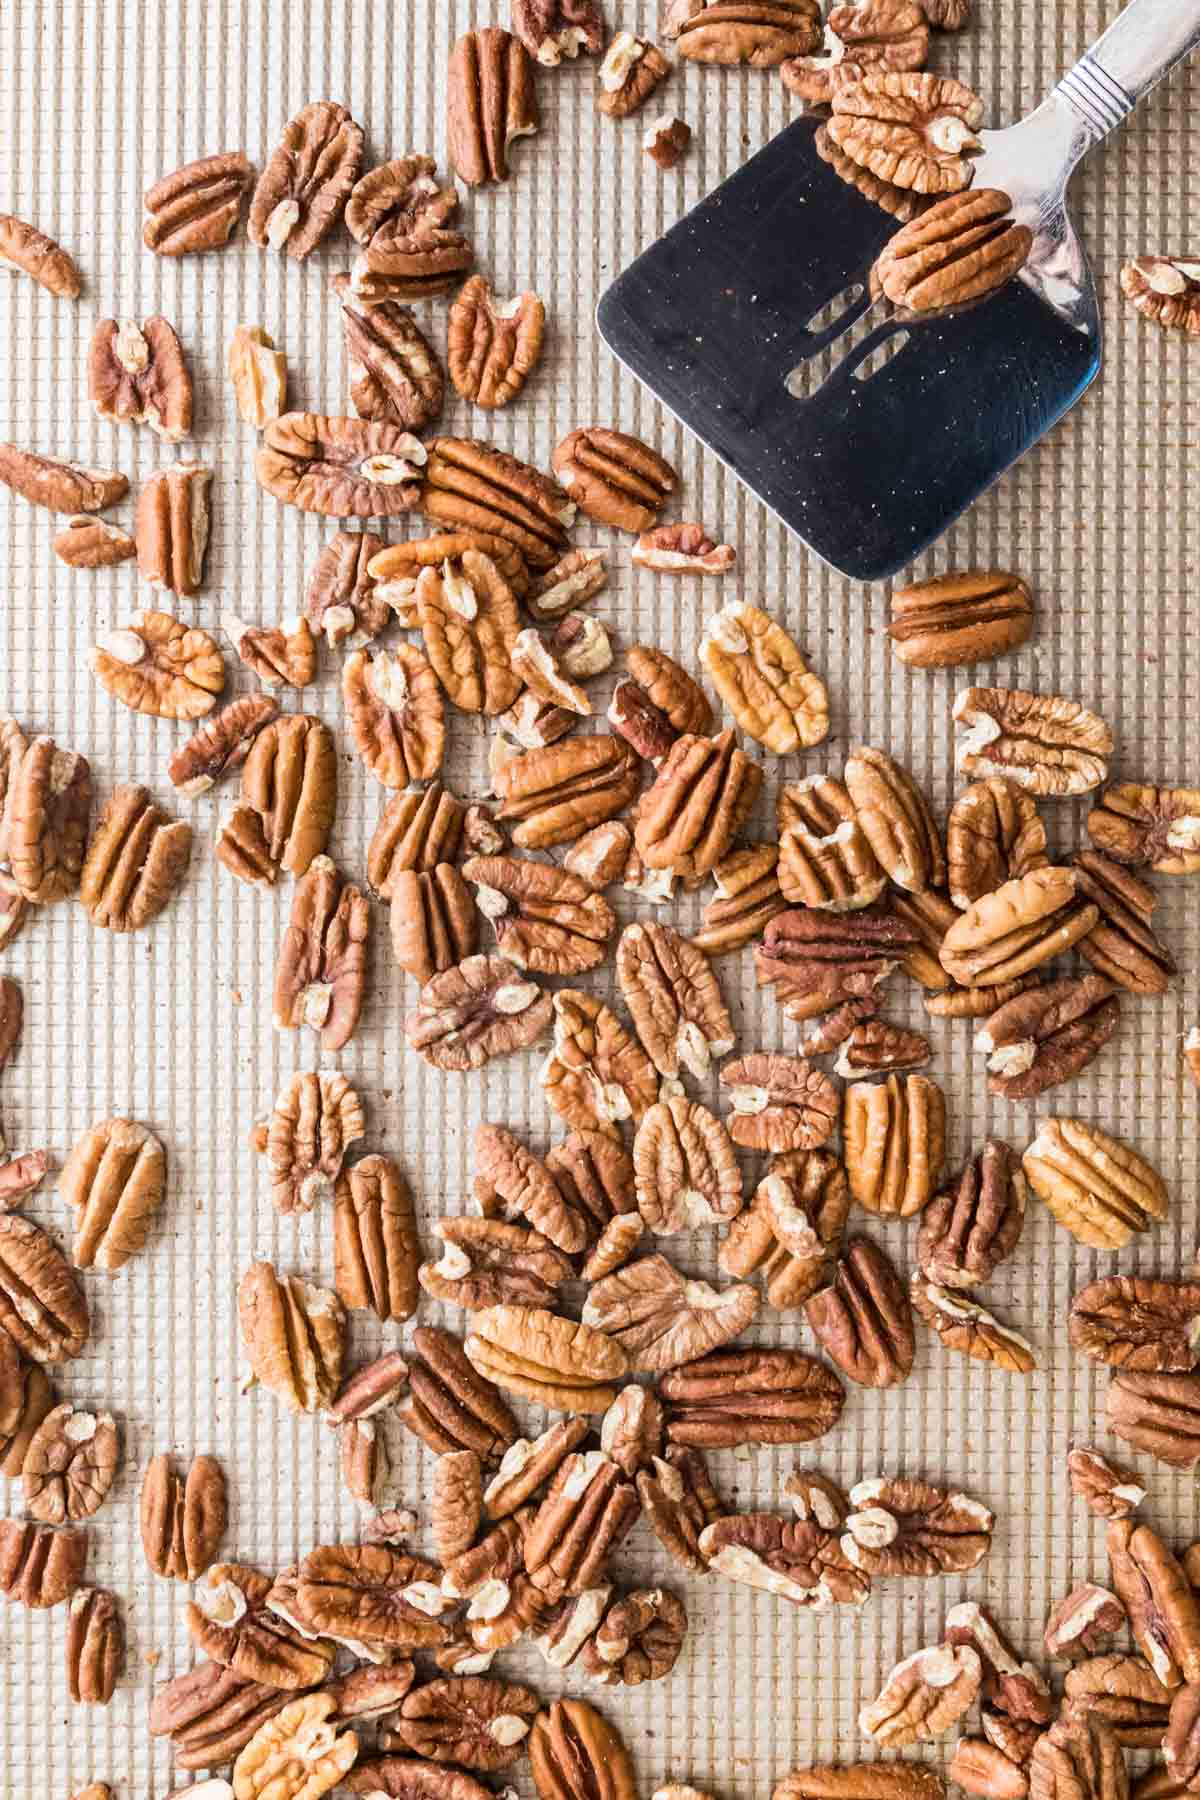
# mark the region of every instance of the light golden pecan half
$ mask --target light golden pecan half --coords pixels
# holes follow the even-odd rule
[[[827,736],[829,722],[828,697],[824,682],[810,671],[794,641],[781,625],[760,609],[741,600],[726,607],[709,620],[699,647],[699,658],[742,730],[777,756],[803,748],[811,748]]]
[[[859,1711],[859,1728],[883,1748],[894,1749],[939,1737],[964,1715],[978,1695],[982,1679],[982,1666],[977,1652],[968,1645],[941,1644],[922,1649],[905,1659],[893,1669],[876,1699]]]
[[[540,358],[545,322],[545,307],[536,294],[526,291],[511,301],[499,301],[485,277],[475,274],[464,284],[450,310],[448,332],[448,368],[457,393],[463,398],[492,411],[507,406],[517,398]]]
[[[144,1126],[127,1118],[108,1118],[92,1126],[72,1149],[59,1178],[59,1193],[75,1211],[72,1258],[78,1268],[100,1268],[111,1273],[122,1267],[144,1245],[165,1190],[166,1156],[162,1142]]]
[[[400,789],[415,781],[431,779],[440,770],[445,744],[444,710],[437,679],[429,663],[414,646],[402,644],[373,655],[365,649],[354,650],[343,664],[342,695],[356,752],[372,775],[389,789]]]
[[[459,710],[495,715],[510,707],[520,691],[521,680],[510,662],[520,631],[515,596],[498,564],[481,551],[469,547],[438,565],[422,568],[414,588],[417,617],[430,661],[450,700]]]
[[[254,1132],[253,1147],[265,1157],[273,1202],[281,1213],[308,1212],[320,1201],[331,1198],[348,1149],[365,1134],[365,1118],[360,1098],[345,1076],[335,1072],[311,1072],[295,1074],[277,1097],[269,1119]]]
[[[1108,788],[1087,817],[1088,835],[1097,848],[1115,860],[1133,866],[1148,864],[1155,873],[1176,875],[1200,872],[1200,788],[1162,787],[1136,783],[1121,783]]]
[[[450,164],[469,188],[508,179],[508,153],[514,140],[537,133],[539,121],[532,61],[524,45],[504,29],[492,27],[465,33],[454,45],[448,70],[447,127]]]
[[[175,257],[219,248],[229,241],[236,228],[244,197],[254,180],[255,170],[241,151],[229,151],[194,161],[160,178],[143,196],[143,204],[148,216],[142,231],[142,242],[157,255]]]
[[[677,1095],[651,1106],[638,1126],[633,1151],[638,1210],[647,1228],[659,1236],[735,1218],[742,1205],[742,1179],[728,1131],[717,1117],[701,1104]]]
[[[227,1522],[226,1484],[221,1466],[212,1456],[198,1455],[190,1462],[185,1478],[174,1471],[166,1454],[158,1454],[149,1462],[141,1489],[139,1512],[140,1537],[150,1570],[162,1578],[193,1582],[203,1576],[215,1559]]]
[[[352,1730],[339,1733],[333,1719],[337,1702],[327,1691],[296,1698],[260,1726],[238,1756],[233,1769],[232,1800],[315,1800],[345,1779],[358,1754],[359,1740]]]
[[[41,455],[10,443],[0,443],[0,482],[32,503],[68,515],[99,512],[117,504],[128,493],[129,481],[123,474],[87,468],[80,464]]]
[[[257,1262],[248,1269],[238,1285],[238,1320],[243,1346],[254,1377],[278,1395],[293,1411],[316,1412],[331,1405],[340,1385],[344,1351],[345,1313],[336,1293],[294,1276],[281,1276],[269,1262]]]
[[[192,826],[173,820],[152,801],[148,788],[134,784],[120,784],[109,797],[89,846],[80,877],[79,899],[95,925],[122,933],[138,929],[158,918],[184,880],[192,845]]]
[[[675,1080],[683,1068],[700,1080],[709,1073],[713,1059],[725,1056],[734,1046],[734,1028],[715,975],[704,953],[672,928],[653,922],[628,925],[620,937],[616,958],[618,982],[643,1044],[662,1077]]]
[[[450,970],[474,953],[477,946],[477,920],[469,891],[455,867],[442,863],[429,872],[405,871],[393,878],[390,914],[390,935],[396,961],[403,970],[425,985],[436,975]]]
[[[53,548],[59,559],[71,567],[90,568],[114,566],[136,556],[136,539],[122,528],[84,514],[68,520],[67,526],[54,537]]]
[[[244,803],[259,817],[263,844],[270,863],[299,877],[306,873],[315,857],[323,853],[334,818],[337,799],[337,763],[332,732],[322,720],[299,713],[278,718],[258,732],[242,769],[241,793]]]
[[[338,1176],[334,1191],[334,1286],[343,1305],[350,1309],[371,1309],[382,1322],[409,1319],[418,1307],[417,1274],[420,1252],[411,1191],[393,1159],[378,1154],[362,1158]]]
[[[20,270],[51,294],[63,298],[77,298],[81,290],[82,280],[78,267],[65,249],[31,224],[11,214],[3,213],[0,217],[0,261]]]
[[[1081,892],[1076,870],[1051,864],[1006,882],[970,905],[946,933],[939,958],[946,972],[964,986],[994,987],[1024,976],[1071,948],[1095,929],[1100,919],[1099,908]]]
[[[891,1074],[884,1084],[855,1083],[845,1091],[842,1124],[851,1196],[868,1211],[907,1218],[922,1211],[930,1200],[940,1174],[945,1151],[946,1111],[944,1094],[938,1084],[915,1073],[902,1079]]]
[[[1056,1219],[1081,1242],[1097,1248],[1120,1248],[1153,1220],[1165,1219],[1169,1211],[1166,1185],[1151,1165],[1129,1147],[1096,1126],[1066,1117],[1045,1120],[1023,1157],[1024,1172],[1035,1193],[1047,1205]]]
[[[86,1411],[66,1401],[48,1412],[29,1441],[22,1471],[22,1486],[29,1515],[43,1523],[56,1525],[84,1520],[98,1511],[110,1489],[118,1469],[120,1446],[116,1424],[111,1414]]]
[[[1042,696],[1018,688],[969,688],[957,697],[952,713],[961,733],[956,766],[973,777],[1004,773],[1037,796],[1074,797],[1100,785],[1107,778],[1107,759],[1114,742],[1111,730],[1101,717],[1077,702],[1057,696]]]
[[[947,856],[950,899],[962,910],[1006,883],[1047,865],[1046,830],[1031,795],[1008,775],[995,775],[971,784],[954,802],[947,821]]]
[[[601,1331],[536,1307],[496,1306],[475,1315],[466,1344],[467,1355],[478,1372],[511,1391],[560,1411],[601,1414],[611,1405],[617,1394],[613,1383],[628,1373],[628,1360],[620,1346]]]

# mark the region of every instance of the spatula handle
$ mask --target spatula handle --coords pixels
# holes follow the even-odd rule
[[[1079,118],[1093,143],[1113,130],[1161,78],[1200,45],[1200,0],[1130,0],[1109,28],[1058,85],[1056,92]]]

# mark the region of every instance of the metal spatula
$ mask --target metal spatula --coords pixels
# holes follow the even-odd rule
[[[1107,135],[1166,72],[1200,43],[1200,0],[1134,0],[1032,115],[1004,131],[985,132],[972,185],[1003,189],[1037,238],[1022,276],[987,301],[920,319],[902,314],[867,291],[870,266],[897,223],[841,180],[815,149],[816,121],[802,118],[785,130],[631,265],[602,296],[597,314],[601,335],[619,358],[794,531],[836,570],[863,580],[884,578],[909,562],[1072,406],[1095,377],[1101,362],[1100,322],[1092,273],[1066,210],[1066,183],[1082,155]]]

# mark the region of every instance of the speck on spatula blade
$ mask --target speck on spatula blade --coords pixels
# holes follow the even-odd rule
[[[614,353],[806,543],[839,572],[863,580],[882,579],[908,564],[1074,404],[1100,368],[1099,341],[1077,331],[1018,280],[984,303],[935,318],[870,328],[891,309],[869,302],[869,267],[898,224],[842,181],[816,152],[814,119],[792,124],[630,266],[603,295],[597,314],[601,335]]]

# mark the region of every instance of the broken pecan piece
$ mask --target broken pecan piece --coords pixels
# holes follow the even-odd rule
[[[441,414],[445,389],[444,375],[437,354],[406,308],[387,298],[362,298],[353,290],[352,279],[340,274],[333,281],[340,300],[350,379],[349,394],[355,413],[361,418],[398,427],[408,432],[419,432]],[[368,284],[407,292],[422,285],[388,277],[366,277]],[[427,284],[433,292],[450,283],[447,279]]]
[[[276,498],[299,509],[339,517],[379,517],[409,512],[418,503],[427,453],[418,439],[391,423],[291,411],[268,423],[254,461],[258,483]]]
[[[60,1248],[38,1225],[15,1214],[0,1214],[0,1328],[26,1357],[45,1363],[67,1362],[78,1355],[88,1340],[89,1312],[86,1298]]]
[[[339,1174],[334,1191],[334,1286],[343,1305],[350,1309],[371,1309],[381,1321],[404,1321],[417,1310],[417,1278],[420,1250],[410,1189],[394,1162],[384,1155],[370,1155]]]
[[[719,1253],[720,1266],[726,1273],[743,1277],[761,1268],[768,1302],[781,1310],[803,1303],[825,1280],[843,1232],[849,1206],[849,1190],[843,1165],[831,1151],[795,1151],[773,1158],[770,1171],[757,1188],[749,1207],[732,1222]]]
[[[48,1412],[31,1438],[22,1468],[22,1482],[27,1510],[36,1521],[55,1525],[87,1519],[100,1508],[112,1485],[119,1463],[119,1442],[116,1424],[110,1412],[93,1413],[64,1402]]]
[[[581,51],[595,55],[600,51],[603,35],[603,22],[598,0],[513,0],[512,11],[515,30],[529,52],[542,66],[557,67],[564,56],[573,60]]]
[[[745,946],[763,933],[769,922],[788,907],[780,887],[778,873],[779,847],[769,844],[756,844],[727,854],[710,873],[718,896],[705,907],[701,930],[695,934],[691,942],[711,958]]]
[[[1027,260],[1033,245],[1033,231],[1026,225],[1013,222],[1011,196],[998,189],[971,188],[968,192],[948,194],[894,235],[877,258],[871,276],[889,300],[911,313],[924,313],[961,305],[995,293],[1014,277]],[[1024,641],[1032,625],[1031,607],[1010,614],[992,634],[999,646],[983,653],[989,656],[1003,653]],[[975,656],[954,661],[978,660]]]
[[[340,1050],[355,1032],[360,1015],[366,979],[366,947],[370,921],[367,899],[357,887],[343,881],[329,857],[317,856],[295,889],[290,920],[280,947],[274,986],[273,1017],[277,1029],[294,1030],[306,1025],[320,1031],[323,1050]]]
[[[844,1077],[917,1069],[931,1060],[932,1051],[929,1041],[923,1034],[906,1030],[876,1019],[855,1023],[843,1042],[834,1072]]]
[[[48,292],[60,298],[78,298],[82,285],[80,271],[71,256],[59,244],[32,225],[11,214],[0,213],[0,260],[23,272]]]
[[[554,1042],[541,1074],[541,1084],[551,1107],[573,1129],[598,1129],[616,1137],[620,1121],[631,1118],[637,1126],[657,1098],[658,1086],[655,1069],[639,1043],[607,1005],[580,990],[562,989],[553,996]]]
[[[66,527],[55,535],[53,546],[56,556],[69,566],[88,569],[113,566],[136,556],[136,539],[120,527],[86,515],[80,515],[69,520]]]
[[[321,632],[332,650],[344,645],[354,647],[379,635],[389,622],[389,607],[376,591],[376,583],[369,571],[370,562],[385,548],[384,540],[373,532],[338,532],[322,549],[311,570],[305,605],[306,615],[314,629]]]
[[[660,1588],[634,1590],[608,1606],[601,1621],[582,1649],[582,1668],[595,1679],[606,1685],[636,1686],[648,1680],[660,1680],[671,1672],[683,1647],[688,1627],[688,1615],[682,1602],[673,1594]]]
[[[311,683],[316,673],[316,645],[308,620],[295,615],[285,618],[276,626],[251,626],[234,614],[226,611],[221,618],[222,628],[233,644],[239,658],[268,689],[287,685],[300,691]]]
[[[810,1442],[835,1426],[844,1405],[844,1391],[838,1378],[825,1366],[798,1350],[753,1348],[720,1350],[680,1369],[669,1371],[660,1380],[659,1391],[667,1406],[667,1433],[670,1443],[693,1448],[729,1448],[744,1444],[794,1444]]]
[[[969,1288],[989,1280],[998,1265],[1014,1251],[1023,1228],[1027,1191],[1026,1179],[1013,1152],[1002,1142],[988,1138],[980,1152],[967,1164],[953,1185],[940,1191],[923,1211],[916,1246],[917,1261],[924,1277],[941,1287]]]
[[[269,1578],[246,1564],[215,1564],[196,1588],[186,1611],[187,1629],[195,1645],[212,1661],[250,1681],[278,1689],[294,1690],[317,1684],[331,1671],[333,1647],[272,1608],[273,1585]]]
[[[97,513],[119,503],[129,491],[129,479],[119,472],[95,470],[69,461],[43,456],[10,443],[0,443],[0,482],[32,503],[68,515]]]
[[[992,987],[1029,973],[1086,938],[1100,921],[1099,908],[1082,893],[1075,869],[1051,865],[1009,881],[972,904],[947,931],[941,950],[941,963],[954,980],[968,986]]]
[[[20,1477],[28,1449],[38,1428],[56,1402],[46,1374],[38,1363],[25,1360],[7,1331],[0,1329],[0,1473],[12,1481]]]
[[[831,141],[849,157],[887,183],[925,195],[953,194],[969,186],[973,172],[972,157],[981,147],[976,133],[984,111],[982,100],[971,89],[953,78],[936,74],[867,70],[858,81],[839,81],[831,97],[833,114],[827,127]]]
[[[1010,1372],[1028,1375],[1036,1366],[1036,1358],[1031,1345],[1015,1331],[1005,1326],[980,1304],[960,1289],[952,1291],[936,1284],[919,1272],[911,1277],[910,1292],[913,1308],[948,1348],[977,1360],[993,1363]]]
[[[192,381],[177,333],[165,317],[153,316],[141,326],[134,319],[101,319],[92,334],[88,362],[89,396],[97,416],[104,421],[147,424],[164,442],[175,443],[191,434],[193,398]]]
[[[284,352],[276,348],[273,338],[261,328],[243,325],[236,328],[227,353],[227,369],[240,418],[259,431],[282,414],[286,406],[287,364]]]
[[[250,693],[241,696],[219,711],[209,716],[172,756],[166,768],[173,785],[189,797],[194,797],[212,787],[227,774],[238,770],[246,760],[256,734],[279,716],[279,703],[268,694]]]
[[[1200,871],[1200,789],[1125,783],[1110,786],[1087,817],[1088,835],[1103,854],[1129,866],[1148,864],[1154,872],[1173,876]]]
[[[524,1566],[534,1586],[553,1600],[584,1593],[601,1579],[609,1557],[626,1536],[639,1512],[635,1489],[604,1451],[573,1452],[561,1463],[524,1537]]]
[[[1069,976],[1038,984],[998,1008],[975,1035],[974,1047],[988,1055],[989,1091],[1014,1100],[1032,1100],[1087,1067],[1113,1035],[1119,1022],[1119,1003],[1112,984],[1104,975]]]
[[[249,241],[262,248],[285,249],[292,260],[302,260],[317,248],[338,222],[361,167],[364,133],[343,106],[324,100],[309,104],[289,121],[254,190],[248,216]]]
[[[94,924],[121,933],[138,930],[159,916],[181,885],[186,872],[192,844],[192,826],[172,819],[152,801],[148,788],[132,784],[120,784],[109,797],[89,846],[80,875],[79,899]]]
[[[1126,262],[1119,273],[1122,291],[1131,304],[1142,316],[1167,329],[1177,329],[1192,334],[1200,334],[1200,266],[1195,259],[1157,255],[1145,255]]]
[[[662,1457],[652,1453],[647,1466],[638,1471],[636,1481],[638,1495],[650,1526],[667,1552],[694,1575],[708,1573],[709,1564],[699,1547],[703,1530],[725,1514],[726,1509],[712,1486],[703,1457],[695,1450],[672,1444]]]
[[[1130,1148],[1098,1128],[1076,1120],[1051,1118],[1044,1122],[1022,1159],[1024,1171],[1035,1193],[1043,1200],[1057,1220],[1081,1242],[1097,1248],[1120,1248],[1152,1221],[1168,1216],[1167,1187],[1154,1169]]]
[[[796,1769],[775,1784],[770,1800],[945,1800],[945,1784],[939,1772],[926,1764],[907,1762],[872,1762],[844,1765],[814,1765]]]
[[[836,914],[819,909],[799,908],[786,910],[769,921],[762,944],[754,950],[759,985],[776,987],[787,1017],[799,1020],[817,1017],[850,1000],[871,996],[906,950],[916,943],[916,931],[892,912],[870,907],[846,914]]]
[[[635,436],[599,426],[573,431],[555,447],[551,464],[564,489],[589,519],[631,533],[643,533],[653,526],[658,514],[679,485],[678,474],[668,462]]]
[[[531,981],[515,979],[520,972],[504,957],[476,955],[433,977],[421,990],[416,1010],[405,1019],[405,1035],[409,1044],[436,1067],[461,1072],[481,1067],[491,1059],[529,1047],[548,1034],[554,1017],[551,997]]]
[[[330,1406],[340,1386],[344,1351],[345,1315],[339,1298],[331,1291],[294,1276],[280,1276],[269,1262],[253,1263],[239,1282],[237,1299],[240,1334],[253,1375],[297,1412],[315,1412]]]
[[[426,297],[445,291],[472,263],[472,250],[463,233],[452,224],[460,206],[455,186],[441,187],[432,157],[410,156],[380,165],[361,177],[351,191],[345,213],[346,227],[360,248],[349,278],[335,277],[334,284],[346,305],[346,291],[369,302]]]
[[[517,398],[540,358],[545,323],[545,307],[534,293],[526,291],[511,301],[498,301],[485,277],[474,275],[463,285],[450,311],[448,331],[448,366],[454,386],[461,397],[489,410],[503,408]]]
[[[1083,1583],[1071,1590],[1055,1607],[1047,1620],[1043,1636],[1045,1652],[1053,1658],[1068,1659],[1097,1654],[1126,1624],[1125,1608],[1115,1594],[1092,1583]]]
[[[458,39],[452,51],[448,78],[447,129],[450,160],[456,173],[470,187],[508,179],[508,152],[515,139],[537,133],[539,122],[532,61],[524,45],[504,29],[492,27],[468,32]]]
[[[1168,1687],[1200,1681],[1200,1604],[1180,1562],[1152,1528],[1124,1519],[1109,1524],[1106,1540],[1114,1587],[1127,1612],[1132,1636],[1158,1678]]]
[[[146,1559],[153,1573],[167,1579],[194,1582],[204,1575],[215,1559],[227,1522],[226,1482],[220,1464],[210,1456],[195,1456],[182,1479],[171,1467],[169,1457],[159,1453],[148,1465],[141,1489],[139,1518],[141,1539]]]
[[[512,1134],[503,1127],[486,1124],[477,1129],[474,1142],[477,1171],[472,1191],[484,1219],[525,1220],[545,1239],[568,1257],[585,1249],[594,1231],[587,1212],[570,1203],[561,1189],[555,1175]]]
[[[197,593],[202,580],[211,522],[210,497],[213,471],[195,462],[180,463],[152,474],[141,487],[136,507],[135,534],[139,574],[153,587],[190,598]]]
[[[633,1370],[655,1373],[689,1363],[735,1339],[752,1322],[760,1307],[757,1291],[744,1283],[718,1290],[703,1281],[686,1280],[663,1256],[655,1254],[630,1263],[592,1285],[582,1313],[583,1322],[602,1330],[625,1350]]]
[[[779,67],[784,86],[811,105],[828,105],[839,80],[856,77],[866,67],[881,67],[903,71],[921,70],[925,62],[929,44],[929,29],[923,8],[912,0],[868,0],[863,6],[841,5],[831,8],[825,25],[823,46],[814,53],[790,58]]]
[[[613,36],[597,69],[597,109],[606,116],[615,119],[623,119],[637,112],[670,72],[670,63],[652,42],[624,29]]]
[[[254,168],[241,151],[222,153],[194,161],[159,179],[143,196],[143,205],[148,215],[141,238],[146,247],[159,256],[175,257],[220,248],[230,240],[236,228],[244,196],[254,179]]]
[[[781,625],[760,609],[740,600],[727,606],[710,619],[699,647],[699,659],[743,731],[774,754],[783,755],[801,748],[811,748],[826,737],[829,724],[828,697],[824,682],[810,671],[793,639]]]

